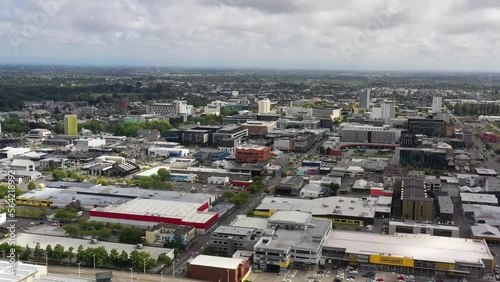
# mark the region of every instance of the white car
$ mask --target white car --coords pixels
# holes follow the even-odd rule
[[[348,273],[356,275],[360,273],[356,270],[352,270]]]

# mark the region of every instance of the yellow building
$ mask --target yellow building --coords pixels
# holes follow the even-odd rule
[[[64,118],[64,134],[73,136],[78,135],[78,120],[77,115],[66,115]]]

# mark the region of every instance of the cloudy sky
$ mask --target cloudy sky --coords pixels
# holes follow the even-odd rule
[[[354,0],[350,1],[338,0],[0,0],[0,63],[39,63],[105,65],[133,65],[203,67],[270,68],[356,70],[500,71],[500,0]]]

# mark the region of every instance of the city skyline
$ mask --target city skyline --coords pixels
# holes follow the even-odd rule
[[[0,64],[36,64],[126,66],[156,66],[224,68],[291,69],[397,71],[427,71],[488,72],[495,71],[500,59],[500,28],[495,24],[500,18],[500,1],[420,1],[416,3],[404,0],[343,2],[337,1],[244,1],[240,0],[172,1],[149,1],[144,3],[131,0],[108,1],[104,4],[94,1],[49,0],[44,2],[28,1],[5,1],[0,4],[0,35],[3,39],[0,44]]]

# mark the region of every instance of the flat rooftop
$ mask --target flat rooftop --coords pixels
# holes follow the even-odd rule
[[[311,214],[299,211],[278,211],[269,217],[268,222],[272,222],[288,224],[292,224],[297,225],[295,224],[303,225],[303,226],[308,224],[312,218]]]
[[[173,259],[174,254],[173,249],[144,246],[142,249],[137,249],[135,245],[117,243],[100,241],[94,244],[89,240],[64,237],[51,236],[35,234],[23,233],[18,233],[16,237],[16,244],[25,247],[23,246],[29,245],[31,249],[35,247],[36,243],[40,243],[40,248],[45,249],[47,245],[51,245],[52,248],[58,244],[64,246],[66,250],[70,247],[72,247],[76,250],[81,245],[85,248],[83,249],[90,248],[105,247],[108,252],[115,248],[120,254],[123,250],[129,253],[135,250],[144,251],[150,254],[152,258],[157,258],[159,254],[165,253]],[[0,243],[8,242],[8,238],[0,240]]]
[[[438,196],[438,201],[439,209],[440,213],[449,214],[453,214],[454,212],[454,206],[450,196]]]
[[[105,206],[123,203],[137,198],[141,198],[161,200],[190,203],[196,203],[201,204],[210,201],[214,202],[216,198],[215,195],[200,193],[183,193],[175,191],[165,191],[141,189],[134,187],[120,187],[95,185],[91,187],[80,187],[80,186],[65,188],[45,188],[42,190],[32,190],[20,196],[19,198],[30,199],[49,200],[53,201],[54,205],[58,207],[63,207],[72,202],[73,197],[80,201],[82,206],[86,209],[92,209],[94,205]]]
[[[397,221],[390,221],[389,224],[391,226],[398,226],[413,227],[417,226],[422,228],[431,229],[437,229],[455,231],[459,231],[458,227],[454,225],[440,225],[434,224],[418,223],[410,221],[405,222]]]
[[[188,263],[191,265],[194,265],[212,267],[216,268],[229,269],[237,269],[240,264],[241,264],[243,260],[242,259],[230,258],[214,256],[203,255],[199,255]]]
[[[494,260],[494,257],[489,250],[488,246],[484,240],[478,240],[458,238],[423,235],[416,234],[394,235],[389,235],[361,232],[356,232],[333,230],[328,237],[324,244],[323,248],[328,248],[343,249],[348,253],[371,255],[376,254],[382,254],[388,256],[412,258],[418,260],[447,263],[452,263],[459,262],[476,264],[481,262],[481,260]]]
[[[236,219],[231,223],[231,226],[238,227],[254,228],[259,229],[263,229],[267,228],[267,225],[268,221],[266,218],[252,217],[248,217],[245,215],[237,215]]]
[[[288,198],[268,196],[263,199],[260,205],[256,207],[256,210],[297,211],[308,212],[315,216],[323,216],[327,215],[334,216],[334,215],[343,216],[373,218],[375,215],[377,202],[377,198],[371,197],[360,198],[356,197],[344,197],[338,196],[313,199],[306,199]]]
[[[199,212],[198,209],[202,205],[199,203],[194,203],[149,199],[135,199],[125,203],[103,207],[99,207],[92,210],[93,211],[111,213],[115,213],[139,215],[150,216],[174,218],[181,219],[186,222],[204,223],[211,219],[217,213],[209,212]]]
[[[461,200],[462,202],[475,203],[489,204],[498,205],[498,200],[494,194],[488,194],[468,193],[460,193]]]

